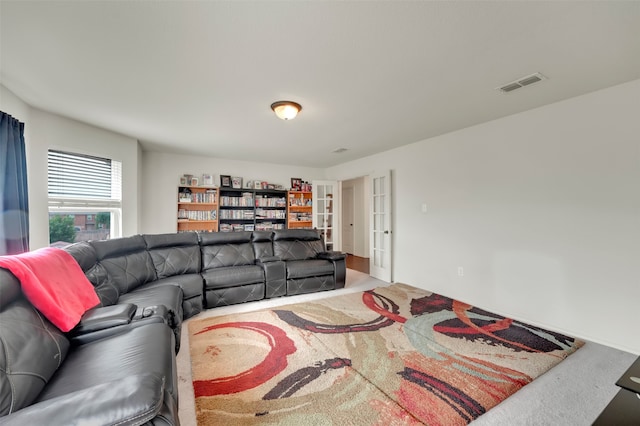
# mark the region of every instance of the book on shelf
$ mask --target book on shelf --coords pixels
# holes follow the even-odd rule
[[[222,207],[254,207],[254,202],[252,194],[246,192],[247,196],[237,197],[239,196],[232,196],[224,195],[220,197],[220,202]]]
[[[178,221],[189,221],[187,220],[196,221],[213,221],[217,220],[217,210],[189,210],[179,211]]]

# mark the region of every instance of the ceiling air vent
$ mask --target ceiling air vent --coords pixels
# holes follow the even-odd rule
[[[345,148],[341,148],[343,147],[339,148],[338,148],[332,151],[332,153],[342,153],[347,151],[349,149]]]
[[[539,73],[535,73],[530,75],[523,77],[515,81],[509,83],[503,86],[496,88],[504,93],[508,93],[515,90],[532,84],[537,83],[547,78]]]

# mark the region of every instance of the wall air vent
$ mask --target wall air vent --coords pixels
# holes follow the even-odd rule
[[[508,93],[520,88],[534,84],[546,79],[546,77],[539,73],[536,73],[526,76],[502,86],[495,89],[497,89],[504,93]]]

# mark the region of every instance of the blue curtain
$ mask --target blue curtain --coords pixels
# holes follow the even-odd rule
[[[0,190],[1,194],[0,203],[0,255],[21,253],[29,250],[29,216],[25,144],[24,137],[24,124],[10,115],[0,111]]]

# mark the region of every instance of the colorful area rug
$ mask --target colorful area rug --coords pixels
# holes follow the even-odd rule
[[[462,425],[469,423],[577,350],[584,342],[503,317],[442,296],[402,284],[397,284],[364,292],[337,296],[311,302],[283,306],[278,308],[192,321],[189,325],[192,368],[198,425],[280,424],[284,425]]]

